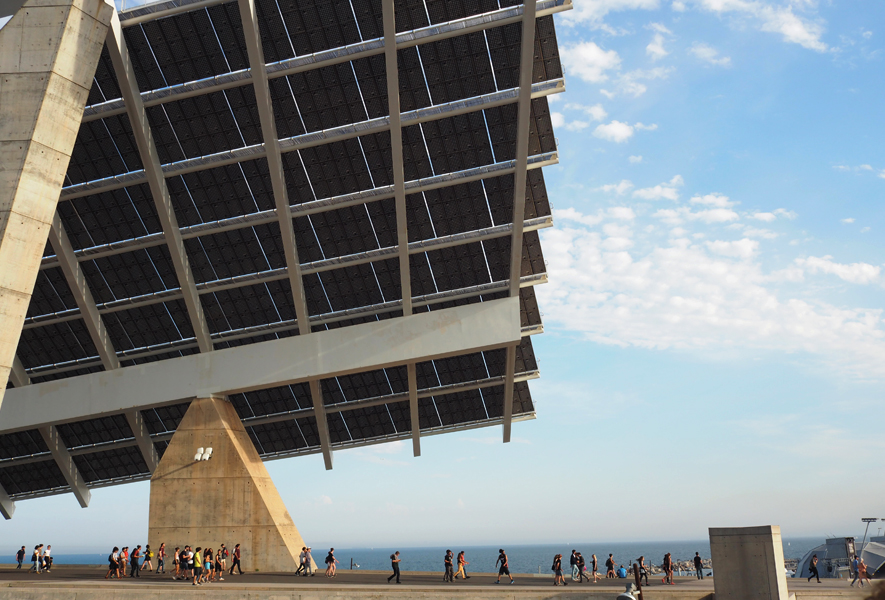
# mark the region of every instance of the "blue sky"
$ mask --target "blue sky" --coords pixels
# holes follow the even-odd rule
[[[397,443],[336,453],[334,471],[325,472],[320,456],[267,463],[302,535],[315,547],[702,539],[710,526],[781,524],[785,536],[863,535],[860,517],[885,515],[883,380],[885,376],[885,330],[882,319],[885,164],[882,99],[885,95],[885,5],[880,1],[748,0],[575,0],[575,10],[555,17],[569,91],[552,101],[561,164],[544,170],[556,225],[541,234],[551,282],[537,288],[547,333],[534,338],[543,378],[530,383],[539,418],[514,425],[514,442],[503,446],[498,428],[424,439],[422,458],[410,457],[411,444]],[[94,490],[92,507],[82,511],[70,495],[18,503],[15,519],[0,524],[1,551],[21,544],[52,543],[60,553],[144,541],[148,516],[148,484]]]

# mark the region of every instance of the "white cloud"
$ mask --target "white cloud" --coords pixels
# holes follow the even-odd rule
[[[597,189],[606,192],[613,192],[619,195],[625,195],[628,191],[634,187],[634,184],[630,181],[625,179],[616,184],[610,184],[604,185]]]
[[[615,81],[615,91],[599,90],[610,99],[620,94],[638,97],[644,94],[647,90],[647,86],[641,81],[647,81],[659,79],[666,79],[673,70],[673,67],[656,67],[652,69],[638,69],[627,72],[619,76]]]
[[[844,224],[851,224],[855,222],[855,219],[853,218],[845,218],[840,221]]]
[[[600,83],[608,80],[607,71],[616,70],[620,67],[621,60],[617,52],[613,50],[604,50],[593,42],[582,42],[572,45],[564,45],[560,51],[562,61],[567,71],[574,74],[582,80],[592,83]]]
[[[584,214],[571,207],[564,209],[556,209],[552,210],[554,218],[558,221],[569,221],[588,226],[594,226],[599,224],[608,219],[619,221],[633,221],[636,217],[636,213],[629,207],[619,206],[617,207],[611,207],[605,210],[599,209],[595,215],[590,215]]]
[[[633,192],[633,196],[645,200],[655,200],[666,199],[676,201],[679,197],[678,188],[684,185],[683,179],[680,175],[676,175],[668,182],[662,183],[652,187],[648,188],[639,189]]]
[[[665,38],[662,33],[655,33],[651,41],[646,48],[646,54],[654,61],[659,60],[667,56],[669,53],[664,47]]]
[[[732,207],[735,203],[731,201],[728,197],[717,193],[713,193],[702,196],[695,196],[690,199],[691,204],[700,204],[706,206],[710,206],[724,208]]]
[[[681,232],[667,240],[668,231],[658,233],[639,221],[634,228],[644,236],[664,236],[650,244],[640,242],[623,250],[609,250],[605,233],[577,222],[562,222],[559,227],[541,231],[551,282],[537,289],[549,326],[576,333],[600,344],[663,350],[672,349],[702,353],[707,356],[743,354],[750,358],[762,351],[794,354],[796,360],[812,359],[814,363],[862,377],[885,376],[885,322],[882,309],[834,305],[809,299],[806,290],[786,293],[777,286],[788,280],[802,286],[802,269],[835,269],[829,259],[797,265],[778,273],[764,273],[755,240],[692,242]],[[870,265],[866,268],[845,271],[843,275],[859,280],[871,277],[876,268]]]
[[[593,133],[594,136],[601,139],[618,143],[626,142],[634,133],[634,127],[626,123],[614,120],[610,123],[597,126]]]
[[[718,66],[727,67],[731,65],[731,57],[720,57],[718,50],[704,43],[695,42],[689,50],[689,52],[699,59],[711,65]]]
[[[712,252],[719,255],[743,259],[748,259],[752,257],[758,249],[759,245],[758,241],[745,238],[737,241],[723,241],[719,240],[706,243],[707,248]]]
[[[863,227],[861,230],[861,233],[866,233],[870,231],[871,229],[868,225],[867,227]]]
[[[796,219],[798,215],[795,212],[781,208],[779,208],[774,211],[775,215],[784,217],[790,220]]]
[[[857,166],[841,165],[834,165],[833,168],[838,171],[847,172],[869,172],[877,174],[878,177],[885,178],[885,169],[878,170],[869,164],[862,164]]]
[[[832,274],[847,282],[857,284],[868,284],[878,281],[881,270],[879,266],[863,263],[841,264],[832,261],[832,256],[816,257],[812,256],[804,259],[796,259],[796,264],[812,273],[820,273]]]
[[[564,127],[565,123],[565,118],[563,114],[558,112],[551,112],[551,123],[554,128]]]
[[[770,230],[751,227],[745,227],[743,231],[744,235],[750,237],[756,237],[766,239],[773,239],[778,238],[779,234]]]
[[[656,124],[646,125],[640,122],[638,122],[633,126],[638,130],[654,131],[658,129],[658,125]]]
[[[771,222],[777,219],[775,214],[771,212],[758,212],[748,216],[749,218],[765,222]]]
[[[862,33],[862,37],[863,35],[864,39],[869,39],[872,37],[873,33],[872,31],[867,30],[863,30]]]
[[[820,22],[810,20],[797,15],[794,11],[794,7],[802,8],[802,3],[793,2],[778,6],[755,0],[697,0],[697,4],[703,9],[720,14],[729,13],[754,20],[758,27],[762,31],[782,34],[784,41],[798,44],[808,49],[823,52],[828,50],[828,45],[821,40],[824,30]]]
[[[645,28],[659,33],[666,34],[672,34],[672,32],[664,25],[662,23],[652,22],[645,26]]]
[[[566,105],[564,109],[582,111],[596,121],[603,121],[608,115],[601,103],[598,103],[592,106],[570,103]]]
[[[602,20],[608,13],[636,9],[651,10],[657,9],[659,5],[658,0],[587,0],[574,3],[574,9],[562,14],[563,22],[568,25],[583,23],[587,24],[594,28],[604,28]]]
[[[674,0],[671,5],[672,10],[678,12],[684,12],[686,9],[685,3],[680,0]]]
[[[622,220],[634,220],[636,216],[635,212],[629,207],[612,207],[607,210],[609,216],[612,218]]]
[[[630,155],[628,159],[631,164],[636,164],[641,163],[643,159],[642,155]]]
[[[667,224],[672,225],[678,225],[687,221],[700,221],[707,224],[713,224],[726,223],[739,220],[739,215],[735,212],[726,208],[717,208],[698,211],[693,213],[689,207],[680,207],[676,209],[661,209],[654,213],[653,217],[660,219]]]

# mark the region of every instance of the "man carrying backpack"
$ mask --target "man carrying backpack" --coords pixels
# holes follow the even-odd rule
[[[17,565],[16,569],[21,569],[22,564],[26,553],[25,550],[25,546],[22,546],[20,550],[16,553],[16,557]]]
[[[133,551],[130,556],[130,564],[131,568],[130,573],[130,578],[136,577],[140,578],[140,566],[139,561],[141,554],[141,545],[137,545]]]
[[[393,572],[393,573],[387,580],[389,584],[393,578],[396,578],[396,583],[400,585],[400,570],[399,563],[402,561],[399,557],[400,553],[401,552],[397,551],[390,556]]]

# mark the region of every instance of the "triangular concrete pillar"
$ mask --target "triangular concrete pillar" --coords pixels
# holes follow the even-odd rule
[[[243,571],[292,572],[298,569],[298,556],[305,545],[267,471],[233,406],[225,398],[194,399],[182,420],[151,479],[149,527],[149,544],[155,549],[165,542],[168,552],[185,545],[218,548],[222,542],[232,551],[236,543],[240,543]],[[212,456],[208,461],[194,461],[197,448],[211,448]]]

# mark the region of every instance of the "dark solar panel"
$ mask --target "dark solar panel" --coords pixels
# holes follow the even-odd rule
[[[224,290],[200,296],[210,333],[226,332],[242,328],[280,322],[295,319],[291,288],[288,280],[281,280],[256,285]]]
[[[180,226],[184,227],[273,209],[275,205],[270,177],[266,158],[227,165],[167,179],[167,184]]]
[[[199,349],[196,342],[192,340],[189,343],[176,345],[181,348],[167,352],[155,353],[145,356],[141,356],[133,359],[123,360],[120,361],[121,366],[124,367],[160,361],[199,353]]]
[[[149,474],[149,470],[140,451],[137,446],[128,446],[105,451],[73,456],[74,462],[84,480],[88,483],[117,479]]]
[[[433,166],[434,174],[448,173],[494,163],[488,134],[482,111],[478,111],[428,122],[422,125],[424,136]]]
[[[508,89],[518,87],[519,83],[520,49],[522,23],[514,23],[505,26],[488,30],[487,37],[499,89]],[[563,77],[556,39],[553,17],[549,15],[540,17],[536,20],[533,74],[532,83]]]
[[[278,223],[268,223],[247,228],[237,229],[191,239],[184,242],[188,253],[195,280],[199,283],[286,267],[286,262]]]
[[[150,21],[124,29],[124,35],[129,46],[139,88],[144,91],[166,87],[242,69],[248,67],[247,53],[237,3],[233,2]]]
[[[193,331],[182,299],[111,313],[103,317],[111,340],[117,351],[122,351],[186,339],[193,337]]]
[[[401,111],[406,112],[429,106],[431,102],[417,46],[398,50],[398,68]]]
[[[345,416],[350,436],[354,441],[395,434],[399,431],[387,406],[374,406],[348,411]]]
[[[314,196],[319,199],[327,198],[374,188],[373,180],[386,181],[385,169],[377,168],[387,163],[384,159],[373,155],[378,153],[390,146],[382,146],[385,138],[380,134],[363,137],[373,138],[363,143],[363,138],[355,138],[304,149],[300,153],[310,181],[310,185]]]
[[[116,77],[106,44],[102,49],[97,66],[89,96],[87,100],[87,105],[98,104],[107,101],[120,98],[121,96]]]
[[[397,32],[412,30],[428,26],[430,23],[427,14],[426,6],[422,0],[394,0],[395,25]]]
[[[296,57],[359,42],[360,35],[348,0],[277,0],[277,4],[290,38]]]
[[[54,460],[18,465],[11,465],[0,469],[0,485],[9,495],[13,495],[64,487],[68,486],[61,471]]]
[[[533,405],[528,382],[516,382],[514,388],[513,413],[515,415],[534,412],[535,409]]]
[[[100,193],[95,195],[77,198],[58,204],[58,210],[74,250],[121,241],[163,231],[159,220],[150,190],[147,183]]]
[[[436,24],[463,18],[474,15],[497,10],[499,7],[497,0],[426,0],[425,4],[430,15],[431,23]]]
[[[430,95],[434,104],[440,104],[496,92],[492,68],[483,31],[466,35],[423,44],[418,48],[424,67],[424,74],[430,90]]]
[[[489,208],[481,180],[469,183],[445,187],[407,196],[408,230],[410,242],[486,228],[492,226]]]
[[[115,415],[71,423],[58,425],[57,427],[63,441],[68,448],[73,448],[133,438],[133,434],[124,415]]]
[[[28,310],[27,316],[32,317],[77,308],[77,304],[71,292],[64,275],[60,268],[41,269],[38,273]]]
[[[536,371],[538,367],[534,354],[532,342],[530,336],[524,336],[520,344],[517,348],[516,359],[516,373]]]
[[[71,377],[75,377],[99,372],[103,371],[103,367],[99,364],[97,364],[98,358],[96,357],[93,363],[95,366],[76,369],[65,370],[64,372],[52,373],[46,375],[40,376],[32,374],[30,378],[31,384],[37,384]]]
[[[496,161],[511,160],[515,158],[516,131],[513,125],[517,117],[517,105],[515,103],[485,110],[488,129],[493,145]],[[532,118],[530,122],[529,156],[557,150],[551,121],[549,108],[546,97],[532,99]]]
[[[50,451],[49,450],[38,430],[35,429],[0,435],[0,459],[7,459],[20,456],[26,456]]]
[[[76,319],[56,324],[49,324],[41,327],[23,330],[20,339],[17,354],[26,368],[31,368],[98,356],[97,352],[84,322],[80,319]]]
[[[352,266],[325,272],[319,274],[324,289],[331,304],[331,310],[322,310],[313,314],[357,308],[373,304],[401,299],[398,259],[391,259],[367,264]],[[305,284],[313,278],[309,276],[304,278]]]
[[[249,427],[248,430],[259,454],[266,454],[296,450],[319,446],[319,440],[315,418],[311,416],[297,419],[276,422],[268,424]]]
[[[163,164],[212,154],[263,142],[253,86],[247,85],[171,102],[147,108],[148,119],[154,131],[154,136],[160,160]]]
[[[146,427],[151,434],[157,434],[171,432],[175,432],[190,404],[189,402],[179,404],[171,405],[143,410],[141,410],[144,421]]]
[[[360,205],[316,214],[309,217],[325,257],[338,257],[396,245],[395,200],[391,198],[369,205]]]
[[[488,418],[480,389],[437,396],[432,399],[442,425],[449,426],[464,422],[474,421]],[[423,422],[422,428],[426,427]],[[435,424],[427,424],[431,426]]]
[[[376,39],[383,36],[383,18],[381,0],[351,0],[351,4],[353,8],[361,34],[364,40]]]
[[[136,146],[128,116],[124,114],[82,123],[80,128],[67,171],[67,176],[70,183],[75,184],[121,174],[141,169],[142,165]]]
[[[247,418],[284,413],[313,407],[312,400],[308,384],[303,383],[240,394],[234,394],[228,397],[241,418]]]
[[[537,302],[533,286],[520,289],[520,300],[521,326],[524,327],[538,325],[542,324],[541,314]]]
[[[178,287],[178,281],[166,246],[157,246],[127,253],[110,256],[90,261],[82,261],[80,264],[96,302],[100,303],[149,294]]]

